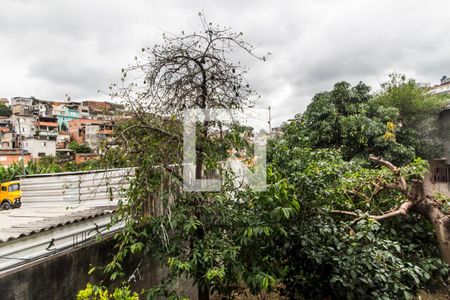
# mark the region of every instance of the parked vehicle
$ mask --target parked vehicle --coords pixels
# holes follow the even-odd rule
[[[19,208],[21,205],[21,197],[20,182],[18,181],[8,181],[10,182],[5,182],[0,185],[0,208],[3,210],[8,210],[14,208]]]

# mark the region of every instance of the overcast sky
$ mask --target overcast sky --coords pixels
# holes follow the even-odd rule
[[[248,64],[250,68],[249,81],[262,97],[261,106],[271,106],[276,124],[304,110],[315,92],[331,89],[335,82],[345,80],[353,84],[363,80],[377,90],[390,72],[401,72],[422,82],[436,84],[443,75],[450,75],[450,1],[380,0],[367,1],[361,0],[338,1],[334,0],[288,1],[248,1],[144,0],[122,1],[116,0],[0,0],[0,97],[33,96],[41,99],[62,100],[67,92],[73,100],[109,99],[96,90],[107,90],[109,83],[119,81],[121,68],[131,62],[143,46],[150,46],[161,41],[163,31],[175,32],[200,30],[198,12],[202,10],[212,23],[231,26],[235,31],[243,32],[246,40],[259,46],[262,54],[269,51],[273,54],[267,62],[250,60]]]

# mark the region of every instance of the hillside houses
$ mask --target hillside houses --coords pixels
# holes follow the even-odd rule
[[[92,148],[92,155],[85,157],[98,157],[99,146],[112,135],[115,120],[124,113],[123,106],[114,103],[95,101],[84,101],[80,102],[70,101],[55,101],[43,100],[32,97],[14,97],[9,101],[5,98],[1,98],[4,105],[10,106],[12,113],[10,117],[0,116],[0,164],[7,166],[24,158],[26,162],[31,159],[38,159],[44,156],[56,156],[60,153],[64,153],[64,159],[68,160],[66,156],[74,152],[68,149],[70,142],[74,141],[79,144],[84,144]]]
[[[450,94],[450,78],[446,76],[443,76],[440,81],[440,84],[436,85],[432,86],[434,87],[429,88],[430,93],[433,94]]]

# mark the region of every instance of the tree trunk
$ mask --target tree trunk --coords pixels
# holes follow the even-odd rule
[[[199,285],[198,288],[198,300],[209,300],[209,290],[205,287],[203,287]]]
[[[446,263],[450,265],[450,218],[441,211],[439,203],[436,201],[427,197],[421,201],[419,201],[416,205],[417,210],[423,215],[427,217],[433,225],[437,239],[438,244],[441,252],[442,258]]]
[[[432,195],[427,195],[425,192],[425,187],[423,181],[413,179],[409,187],[406,180],[401,174],[401,169],[380,157],[370,156],[369,160],[380,164],[388,168],[397,178],[396,184],[385,184],[384,187],[402,192],[406,196],[408,200],[401,205],[400,208],[393,212],[387,213],[377,218],[380,220],[386,219],[382,217],[388,217],[400,214],[406,214],[411,209],[415,210],[428,219],[433,225],[437,240],[441,253],[442,260],[450,266],[450,216],[445,214],[440,203],[434,199]]]
[[[201,133],[198,137],[197,139],[196,148],[196,169],[195,173],[196,179],[202,179],[203,170],[204,166],[203,151],[204,153],[204,145],[206,142],[208,135],[208,130],[209,122],[205,121],[202,128]]]

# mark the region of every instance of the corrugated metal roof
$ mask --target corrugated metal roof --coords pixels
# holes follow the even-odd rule
[[[129,180],[134,174],[132,169],[114,169],[116,170],[80,172],[72,172],[56,174],[34,175],[21,178],[22,203],[47,203],[51,202],[80,203],[87,201],[93,206],[100,206],[107,205],[109,201],[117,201],[125,199],[125,191],[128,187]]]
[[[53,174],[45,174],[22,177],[20,181],[22,193],[22,208],[5,211],[0,211],[0,273],[33,261],[53,255],[67,249],[82,246],[98,237],[112,234],[123,227],[123,222],[110,223],[119,201],[126,201],[125,192],[129,185],[129,181],[134,175],[134,169],[111,169],[82,172],[73,172]]]
[[[0,211],[0,244],[4,242],[26,236],[60,226],[106,214],[110,214],[115,210],[116,206],[93,207],[87,207],[83,205],[75,207],[70,207],[66,205],[47,206],[49,207],[42,206],[38,207],[28,206],[25,204],[22,208],[5,211]]]
[[[79,171],[68,172],[58,173],[52,173],[38,174],[22,176],[22,179],[28,178],[41,177],[60,177],[70,175],[86,174],[99,173],[103,173],[113,171],[122,171],[124,175],[125,174],[134,174],[134,168],[117,168],[113,169],[101,169],[97,170]]]
[[[124,224],[120,222],[111,225],[111,219],[112,215],[106,212],[100,215],[93,216],[96,213],[89,213],[89,217],[85,214],[80,212],[78,216],[68,217],[63,225],[49,228],[26,236],[0,243],[0,278],[2,273],[21,266],[56,254],[68,249],[82,247],[99,239],[109,238],[116,232],[122,228]],[[70,223],[73,219],[78,220]]]
[[[0,243],[15,239],[52,228],[113,212],[120,201],[126,201],[125,192],[129,185],[129,180],[134,176],[134,169],[120,169],[100,170],[84,172],[72,172],[52,174],[44,174],[22,177],[20,181],[22,193],[22,208],[5,211],[0,211]]]

